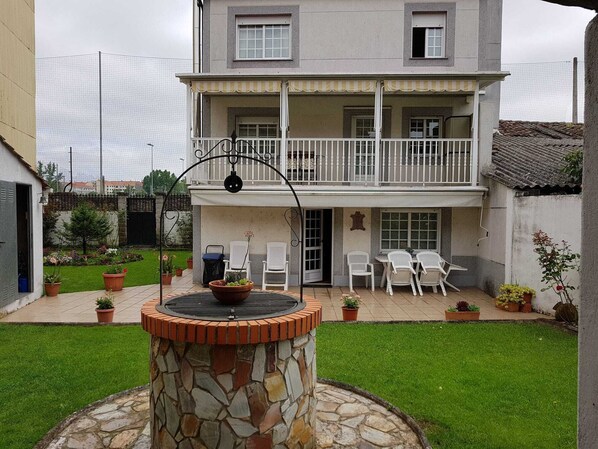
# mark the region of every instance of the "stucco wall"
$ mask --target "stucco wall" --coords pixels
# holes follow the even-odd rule
[[[106,244],[110,247],[119,247],[118,228],[118,212],[114,211],[104,212],[107,217],[112,229],[110,233],[105,240]],[[60,235],[60,232],[64,231],[64,223],[70,221],[72,212],[70,211],[62,211],[58,213],[58,219],[56,225],[55,232],[51,233],[54,244],[64,244],[68,245],[68,242],[63,241]],[[88,251],[92,251],[96,249],[95,247],[97,242],[88,243]]]
[[[537,296],[533,301],[534,307],[546,313],[553,313],[552,308],[559,298],[553,290],[540,291],[547,286],[541,282],[541,270],[537,260],[537,256],[533,251],[532,234],[540,229],[547,233],[556,243],[565,240],[570,244],[573,251],[579,253],[581,246],[581,195],[554,195],[551,196],[515,197],[513,205],[513,247],[511,271],[511,279],[513,283],[530,286],[536,290]],[[579,272],[572,272],[568,277],[572,285],[579,286]],[[579,291],[574,291],[573,296],[579,300]]]
[[[341,9],[336,1],[306,0],[264,0],[259,2],[261,8],[267,6],[286,7],[299,5],[299,30],[292,30],[300,33],[300,60],[298,64],[284,70],[308,72],[368,72],[377,71],[421,72],[421,65],[410,66],[404,63],[403,45],[405,21],[405,3],[417,3],[412,1],[381,0],[374,2],[364,2],[354,1],[344,2]],[[431,71],[475,71],[478,67],[479,2],[475,0],[458,0],[454,2],[456,8],[454,38],[454,66],[430,66]],[[204,1],[210,16],[209,32],[204,38],[208,71],[221,73],[227,71],[230,52],[234,51],[227,36],[229,20],[227,8],[245,6],[244,2],[236,0],[220,1]],[[260,71],[275,72],[279,70],[274,62],[271,67],[261,67]],[[366,32],[369,38],[362,38]]]

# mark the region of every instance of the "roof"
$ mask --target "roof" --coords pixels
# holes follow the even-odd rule
[[[22,156],[18,153],[16,149],[9,144],[4,138],[4,137],[0,135],[0,141],[3,145],[8,151],[10,153],[14,155],[20,163],[40,181],[44,190],[50,186],[47,183],[43,178],[39,176],[38,172],[25,161]]]
[[[492,151],[492,165],[484,170],[483,174],[510,188],[520,190],[539,189],[550,192],[579,190],[580,185],[571,182],[567,175],[561,173],[564,156],[574,150],[583,150],[583,124],[575,124],[539,122],[500,121],[499,132],[494,135]],[[572,139],[570,136],[580,136]],[[550,132],[552,136],[547,137]]]
[[[583,124],[576,123],[556,122],[515,121],[509,120],[500,120],[499,125],[499,134],[512,137],[532,137],[543,138],[566,139],[583,139]]]

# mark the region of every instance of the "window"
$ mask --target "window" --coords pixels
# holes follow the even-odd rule
[[[409,128],[409,135],[410,139],[439,139],[441,136],[441,127],[442,119],[439,117],[416,117],[410,119]],[[435,140],[428,142],[423,141],[411,142],[410,145],[410,149],[414,152],[426,155],[431,155],[435,154],[438,148],[439,142]]]
[[[412,16],[412,58],[443,58],[445,55],[445,40],[446,18],[446,13],[442,12],[443,13],[414,12]]]
[[[355,144],[354,169],[355,181],[367,181],[372,179],[374,175],[374,143],[373,139],[374,131],[374,116],[354,116],[352,122],[352,137],[359,139]]]
[[[278,134],[278,119],[273,117],[242,117],[237,120],[237,134],[239,139],[246,140],[250,142],[254,149],[262,153],[266,153],[275,154]],[[249,144],[242,142],[239,149],[240,152],[251,152]]]
[[[237,17],[237,59],[242,60],[268,60],[291,59],[291,25],[290,16],[252,16],[250,17]]]
[[[426,250],[439,251],[440,247],[440,233],[439,212],[431,210],[426,211],[381,211],[381,250],[384,252],[400,249],[411,248],[415,250]]]

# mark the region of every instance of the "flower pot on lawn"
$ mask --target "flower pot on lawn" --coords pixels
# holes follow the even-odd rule
[[[228,305],[232,305],[240,303],[249,297],[254,284],[252,282],[242,285],[236,285],[232,286],[226,285],[226,280],[214,280],[208,284],[215,298],[222,303]]]
[[[193,268],[193,260],[192,258],[188,258],[186,261],[187,265],[187,269],[192,270]]]
[[[354,308],[342,307],[342,313],[344,322],[345,321],[356,321],[358,317],[358,308]]]
[[[113,322],[114,313],[115,309],[113,308],[111,309],[96,309],[97,319],[99,323],[109,323]]]
[[[176,275],[177,277],[181,277],[183,274],[183,269],[181,268],[176,268]]]
[[[458,311],[453,312],[451,311],[445,311],[445,321],[466,321],[479,320],[480,315],[480,311],[462,311],[464,312]]]
[[[172,281],[172,277],[173,277],[171,273],[164,273],[160,276],[162,276],[162,285],[171,285]]]
[[[59,293],[60,288],[62,283],[58,282],[60,283],[46,283],[44,284],[45,288],[46,296],[51,297],[56,297]]]
[[[126,273],[122,273],[112,274],[103,273],[103,276],[105,288],[106,291],[120,291],[123,289]]]

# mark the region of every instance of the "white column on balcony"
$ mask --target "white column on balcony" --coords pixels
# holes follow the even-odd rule
[[[280,94],[280,129],[281,133],[280,154],[279,170],[286,176],[287,172],[287,161],[288,157],[287,144],[287,135],[289,123],[288,94],[288,83],[282,80]],[[281,179],[281,184],[285,183],[283,179]]]
[[[187,166],[191,164],[195,160],[193,151],[194,147],[192,139],[194,135],[193,131],[193,97],[194,97],[192,89],[190,82],[187,87],[186,104],[186,127],[187,131],[186,148],[186,156]],[[191,176],[187,174],[186,179],[187,184],[190,184]]]
[[[375,97],[374,118],[375,139],[374,162],[374,185],[377,186],[380,184],[380,168],[381,146],[381,130],[382,118],[383,88],[382,81],[378,80],[376,83]]]
[[[473,103],[472,137],[472,151],[471,184],[473,186],[477,186],[478,179],[479,133],[479,114],[480,110],[479,93],[479,82],[476,81]]]

